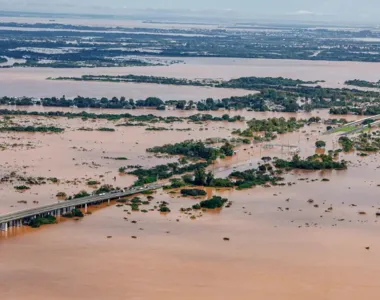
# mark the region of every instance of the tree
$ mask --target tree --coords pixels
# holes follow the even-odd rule
[[[156,97],[148,97],[145,101],[143,100],[139,100],[137,101],[137,105],[140,106],[157,107],[162,105],[165,103],[162,100]]]
[[[305,106],[303,107],[306,112],[311,112],[313,108],[312,105],[307,103],[308,104],[303,105]]]
[[[315,144],[316,147],[319,148],[324,148],[326,145],[327,144],[323,141],[317,141]]]
[[[223,120],[228,121],[229,119],[229,115],[228,114],[224,114],[222,117]]]
[[[233,156],[234,152],[233,147],[230,143],[225,143],[225,145],[223,145],[220,149],[223,154],[227,156]]]
[[[184,101],[180,101],[176,104],[176,108],[179,109],[185,109],[186,102]]]
[[[265,165],[261,165],[260,164],[259,169],[261,172],[266,172],[267,170],[266,166]]]
[[[210,186],[212,183],[214,179],[214,175],[211,171],[207,173],[206,182],[206,186]]]
[[[194,175],[194,184],[197,185],[205,185],[206,183],[206,173],[204,168],[199,168],[195,170]]]
[[[182,180],[187,184],[192,184],[193,182],[193,176],[189,174],[184,175],[182,176]]]

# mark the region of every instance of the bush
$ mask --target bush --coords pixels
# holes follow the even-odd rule
[[[168,213],[172,211],[166,206],[161,206],[159,210],[160,210],[160,212],[164,213]]]
[[[200,204],[196,204],[191,207],[195,210],[197,210],[201,209],[201,208]]]
[[[107,185],[102,185],[99,189],[95,191],[95,194],[99,195],[100,194],[104,193],[108,193],[114,190],[113,186],[111,185],[105,184]]]
[[[112,128],[105,128],[104,127],[96,129],[99,131],[109,132],[113,132],[116,130]]]
[[[91,186],[100,184],[100,182],[92,180],[90,181],[89,182],[88,180],[87,185],[90,185]]]
[[[238,190],[247,189],[254,187],[256,185],[252,182],[243,182],[245,183],[241,183],[240,186],[239,184],[237,188]]]
[[[319,155],[316,154],[307,158],[306,160],[302,160],[298,155],[294,155],[291,161],[279,159],[274,163],[277,168],[292,169],[316,170],[334,169],[338,170],[347,169],[347,163],[343,160],[339,162],[333,160],[332,156],[323,154]]]
[[[78,193],[73,196],[73,199],[77,199],[90,196],[90,194],[83,190],[84,191],[82,191]]]
[[[203,196],[207,195],[206,191],[199,189],[183,189],[180,191],[183,196]]]
[[[220,208],[228,201],[227,199],[217,196],[213,196],[211,199],[200,202],[200,204],[199,204],[201,208],[213,209]]]
[[[84,217],[84,215],[81,210],[75,208],[75,209],[72,210],[72,213],[73,217],[80,217],[80,218]]]
[[[326,145],[327,144],[323,141],[319,141],[321,140],[317,141],[316,140],[315,146],[318,148],[324,148]]]
[[[216,178],[214,179],[213,179],[210,185],[212,187],[233,187],[234,185],[235,184],[228,179],[220,178]]]
[[[152,190],[147,190],[142,192],[141,193],[141,194],[146,195],[150,195],[154,193]]]
[[[169,180],[171,181],[171,185],[170,188],[178,188],[182,187],[186,185],[184,181],[181,179],[176,178]]]
[[[21,190],[22,191],[30,189],[30,187],[23,185],[21,186],[15,186],[14,188],[17,190]]]
[[[62,217],[69,218],[73,218],[73,214],[70,212],[63,214]]]
[[[34,228],[38,228],[42,225],[48,224],[52,224],[56,223],[56,219],[54,216],[50,215],[49,215],[45,217],[39,217],[31,219],[30,223],[29,221],[29,226],[33,227]]]

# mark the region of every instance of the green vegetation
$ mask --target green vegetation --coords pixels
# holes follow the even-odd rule
[[[86,197],[90,196],[90,194],[83,190],[84,191],[81,191],[73,196],[73,199],[77,199]]]
[[[317,140],[315,144],[316,148],[322,148],[326,147],[326,143],[323,141],[319,140],[318,142]]]
[[[166,153],[172,155],[182,155],[193,158],[201,158],[210,161],[217,159],[219,155],[232,156],[233,154],[232,144],[227,143],[219,149],[215,148],[208,147],[201,141],[189,140],[180,143],[172,144],[168,144],[163,146],[159,146],[147,149],[147,152],[158,153]]]
[[[339,138],[339,143],[340,143],[342,147],[344,152],[349,152],[353,150],[355,150],[367,152],[376,152],[380,151],[380,133],[379,131],[375,131],[371,133],[363,133],[358,136],[351,139],[347,137],[343,136]]]
[[[151,190],[144,190],[146,191],[142,191],[141,194],[146,195],[151,195],[155,192]]]
[[[302,160],[298,155],[294,155],[291,161],[279,159],[275,160],[275,165],[277,168],[284,169],[284,168],[289,169],[293,169],[316,170],[320,170],[331,169],[342,170],[347,168],[347,163],[343,160],[339,162],[333,160],[333,156],[327,155],[322,154],[320,155],[316,154],[309,157],[305,160]]]
[[[83,218],[84,216],[84,215],[81,210],[80,210],[76,208],[72,210],[72,211],[62,215],[63,217],[68,218],[72,218],[76,217],[79,218]]]
[[[170,179],[171,185],[169,186],[165,186],[164,189],[171,189],[183,187],[187,185],[184,181],[183,179],[177,178],[172,178],[174,179]]]
[[[79,96],[71,99],[51,97],[38,100],[37,104],[52,107],[68,107],[75,106],[81,108],[88,108],[133,109],[140,107],[152,107],[162,110],[169,106],[182,110],[215,111],[221,109],[244,109],[258,111],[275,111],[296,112],[301,109],[308,111],[321,108],[330,108],[330,114],[345,114],[350,113],[371,115],[380,113],[379,101],[380,97],[380,92],[343,89],[335,89],[301,85],[296,84],[296,79],[294,84],[267,85],[263,84],[248,86],[244,84],[247,89],[260,91],[258,93],[237,97],[218,99],[209,98],[196,102],[192,101],[174,100],[164,101],[155,97],[151,97],[144,100],[137,100],[114,97],[110,99],[106,98],[99,99]],[[133,116],[129,114],[102,114],[96,115],[91,113],[35,112],[20,112],[12,111],[12,114],[28,114],[46,116],[57,116],[89,118],[101,118],[113,120],[118,120],[122,118],[128,118],[126,122],[115,126],[146,126],[145,122],[153,123],[160,121],[169,123],[182,121],[187,119],[195,122],[214,121],[221,121],[236,122],[244,119],[240,116],[230,117],[226,115],[219,117],[198,114],[185,118],[144,116]],[[20,98],[4,97],[0,99],[0,104],[32,106],[36,103],[35,99],[26,97]],[[268,81],[268,78],[255,78],[254,81]],[[368,102],[372,105],[366,105],[364,111],[361,107]],[[6,114],[8,110],[1,110],[0,113]],[[277,81],[277,77],[270,80]]]
[[[128,113],[118,114],[99,114],[83,112],[77,113],[58,111],[45,112],[16,110],[0,109],[0,115],[7,116],[30,116],[53,117],[79,118],[87,120],[88,119],[94,120],[98,119],[102,119],[112,121],[123,119],[127,119],[131,122],[140,122],[155,123],[162,122],[167,124],[177,122],[183,122],[183,118],[175,117],[174,116],[162,117],[156,116],[152,114],[144,115],[132,115]],[[5,97],[0,99],[0,104],[8,104],[13,103],[16,105],[33,105],[32,97],[25,100],[16,98],[11,98]],[[66,105],[53,105],[51,106],[65,107],[69,107],[72,105],[70,100]],[[53,98],[52,97],[53,101],[58,101],[58,98]],[[125,124],[119,124],[118,126],[125,126]],[[78,100],[87,98],[79,97]],[[88,107],[86,106],[79,106],[82,107]]]
[[[65,129],[52,126],[7,126],[3,127],[0,127],[0,131],[17,132],[30,132],[55,133],[60,133],[64,131],[64,130]]]
[[[29,222],[29,226],[33,227],[34,228],[39,228],[40,226],[49,224],[53,224],[57,223],[57,221],[55,217],[51,215],[48,215],[44,217],[40,217],[32,218]]]
[[[264,169],[252,169],[240,172],[241,171],[236,171],[231,173],[229,177],[236,179],[235,185],[240,189],[250,188],[259,185],[264,185],[271,182],[274,186],[278,182],[283,180],[283,177],[274,176],[270,174],[267,174],[268,171],[272,173],[272,169],[271,165],[267,164]]]
[[[178,163],[169,163],[165,165],[159,165],[149,169],[137,169],[129,173],[129,174],[137,176],[138,180],[134,184],[135,186],[139,186],[157,181],[159,179],[167,179],[175,175],[180,175],[186,173],[191,172],[199,168],[204,168],[211,164],[207,162],[201,162],[199,163],[191,164],[183,166]]]
[[[82,127],[77,130],[81,131],[94,131],[94,129],[86,127]]]
[[[104,185],[103,185],[98,189],[94,192],[97,195],[104,193],[109,193],[114,190],[115,190],[112,185],[106,184]]]
[[[215,117],[209,114],[196,114],[189,117],[187,118],[190,120],[194,122],[216,121],[222,121],[231,122],[244,121],[245,118],[239,115],[232,117],[231,117],[227,114],[225,114],[221,117]]]
[[[121,173],[125,173],[127,169],[140,169],[143,167],[139,165],[127,165],[129,166],[121,167],[119,168],[119,172]]]
[[[203,190],[199,189],[183,189],[180,191],[183,196],[195,196],[193,197],[199,196],[203,196],[207,195],[207,192]]]
[[[333,131],[338,132],[349,132],[354,130],[358,128],[354,125],[350,125],[352,126],[345,126],[338,128],[335,130]]]
[[[128,74],[130,75],[83,75],[80,77],[62,77],[54,78],[54,80],[64,80],[87,81],[117,82],[126,82],[149,83],[169,85],[204,86],[224,88],[233,88],[250,89],[248,90],[276,87],[296,87],[302,84],[316,84],[321,81],[303,81],[280,77],[276,78],[268,77],[245,77],[234,79],[228,81],[206,80],[193,80],[181,78],[175,78],[151,76]],[[151,106],[157,106],[156,104]]]
[[[51,177],[46,179],[50,181],[53,183],[58,183],[59,181],[59,179],[55,177]]]
[[[375,131],[371,133],[363,133],[354,139],[355,146],[356,150],[360,151],[369,152],[376,152],[380,151],[380,131]]]
[[[91,180],[87,182],[87,185],[92,186],[100,184],[100,182],[93,180]]]
[[[144,130],[148,131],[169,131],[170,129],[163,127],[149,127]]]
[[[342,137],[339,138],[339,142],[342,146],[344,152],[348,152],[352,151],[354,147],[354,143],[353,142],[350,138],[342,136]]]
[[[195,170],[193,175],[187,175],[182,178],[185,185],[186,184],[190,184],[199,186],[203,186],[221,188],[227,188],[236,187],[239,189],[251,188],[257,185],[264,185],[268,183],[275,185],[279,182],[283,180],[283,178],[273,175],[273,167],[268,164],[262,166],[258,169],[252,169],[241,172],[239,171],[232,172],[227,178],[215,178],[212,172],[206,173],[205,168],[200,168]]]
[[[369,82],[369,81],[354,79],[356,80],[349,80],[345,81],[345,84],[348,85],[356,86],[361,87],[376,88],[380,88],[380,81],[376,82]]]
[[[269,141],[275,139],[276,135],[273,133],[283,134],[287,132],[292,132],[304,126],[307,121],[305,120],[296,120],[296,118],[290,118],[287,120],[284,118],[270,118],[268,119],[264,119],[260,120],[256,119],[253,119],[247,122],[248,127],[249,128],[243,131],[239,130],[233,132],[234,134],[238,134],[245,137],[254,137],[254,133],[264,133],[264,136],[261,137],[255,136],[255,139],[259,141]]]
[[[159,211],[162,213],[168,213],[172,211],[168,208],[170,207],[164,206],[160,206]]]
[[[217,196],[213,196],[211,199],[205,200],[200,202],[200,203],[193,206],[193,209],[203,209],[201,208],[208,209],[215,209],[223,207],[224,205],[228,200],[228,199]]]
[[[115,132],[115,129],[111,128],[108,128],[102,127],[97,129],[98,131],[111,132]]]
[[[16,186],[14,187],[16,190],[23,191],[30,189],[30,187],[23,185],[19,186]]]
[[[103,159],[118,160],[128,160],[128,158],[126,157],[102,157]]]

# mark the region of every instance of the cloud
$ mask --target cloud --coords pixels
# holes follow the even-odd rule
[[[296,15],[315,15],[315,13],[311,11],[305,10],[299,10],[294,13]]]

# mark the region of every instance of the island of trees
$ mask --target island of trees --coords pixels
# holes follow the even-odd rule
[[[363,80],[356,79],[354,80],[349,80],[345,81],[345,84],[348,85],[360,87],[376,88],[380,88],[380,81],[376,82],[372,82]]]
[[[380,110],[380,93],[373,91],[367,91],[352,89],[336,89],[305,85],[308,82],[284,78],[267,78],[249,77],[247,78],[241,78],[228,81],[230,85],[236,86],[238,81],[241,83],[240,88],[257,91],[256,93],[238,97],[234,96],[229,98],[217,99],[208,98],[197,102],[192,101],[176,100],[164,101],[156,97],[149,97],[144,100],[140,99],[136,100],[123,97],[103,98],[99,99],[79,96],[72,99],[64,97],[59,98],[55,97],[36,99],[28,97],[17,98],[11,97],[6,97],[0,98],[0,104],[11,105],[41,105],[51,107],[103,108],[118,109],[132,109],[144,107],[162,110],[171,107],[182,110],[215,111],[221,109],[232,110],[244,109],[256,111],[273,111],[296,112],[300,110],[310,111],[314,109],[325,108],[330,108],[330,114],[350,113],[359,114],[378,114]]]

